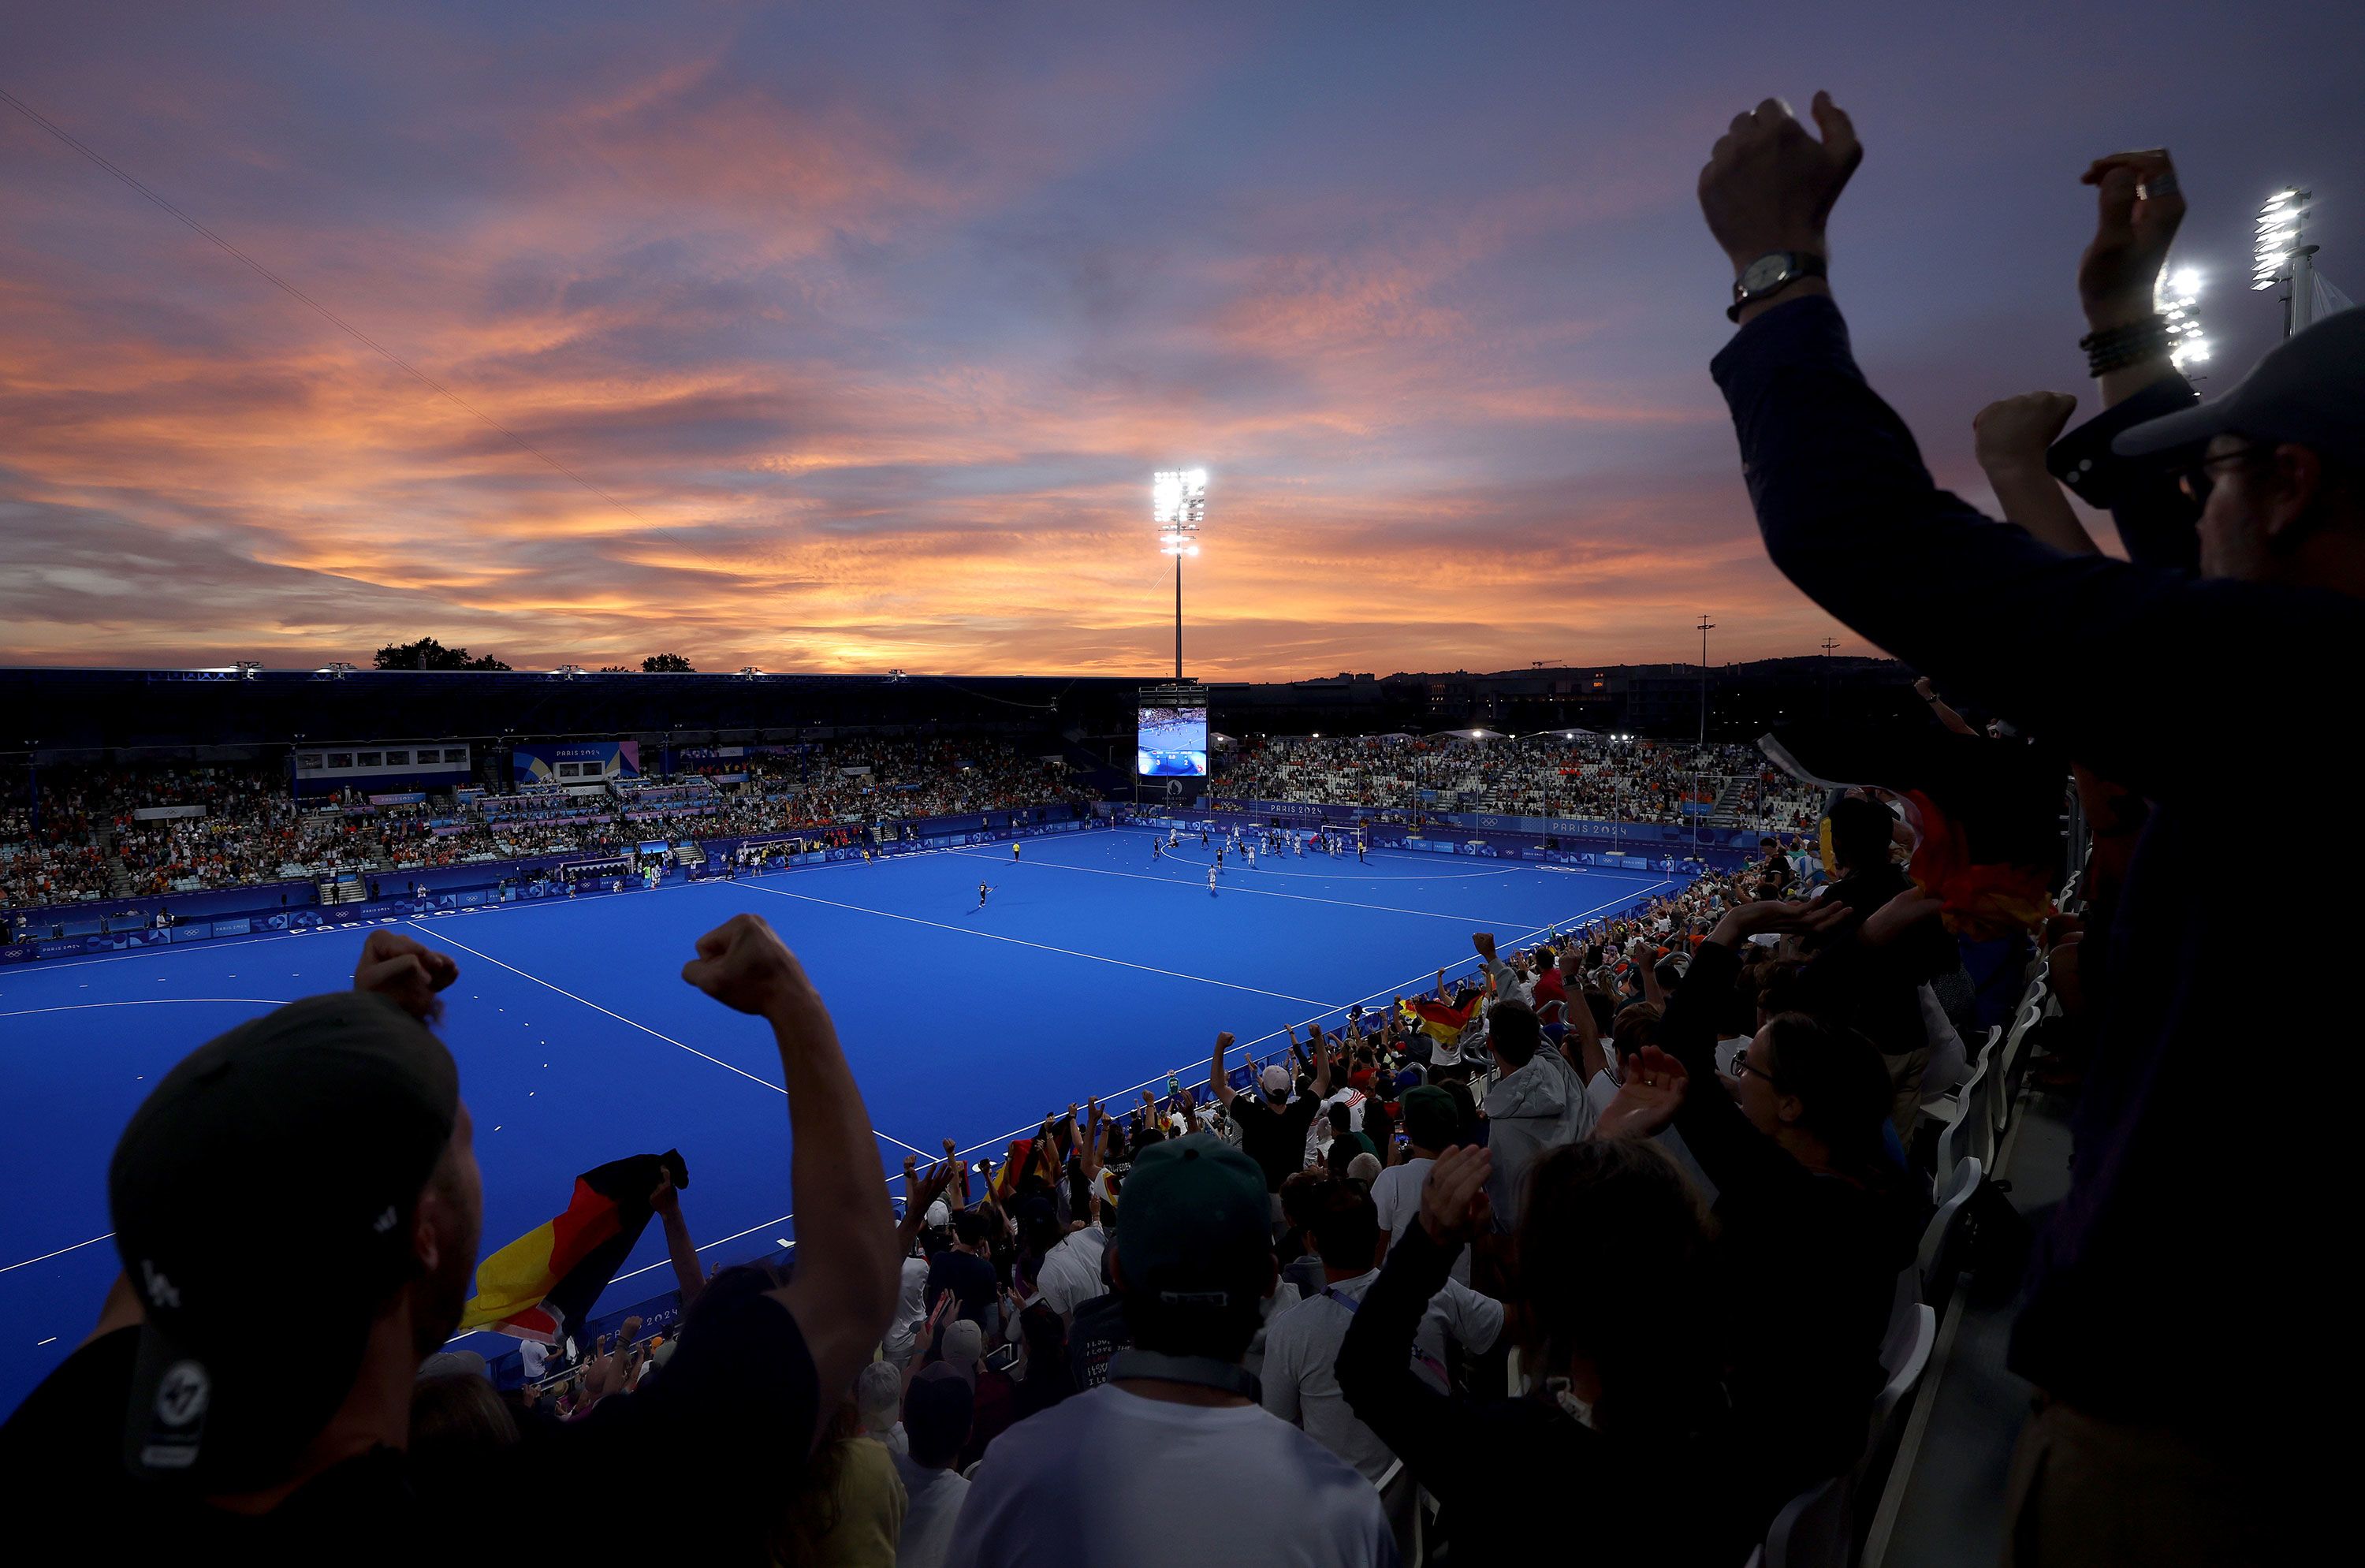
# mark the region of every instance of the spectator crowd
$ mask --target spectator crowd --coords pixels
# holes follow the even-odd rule
[[[1813,823],[1816,800],[1752,749],[1545,732],[1519,737],[1448,734],[1433,736],[1278,737],[1243,743],[1217,775],[1217,790],[1227,797],[1363,807],[1390,813],[1462,812],[1664,824],[1702,821],[1794,831]]]
[[[658,835],[690,840],[885,826],[923,818],[1053,805],[1084,808],[1092,797],[1068,780],[1064,767],[993,739],[913,740],[857,737],[812,743],[792,753],[760,753],[729,766],[693,765],[671,781],[604,783],[587,795],[541,788],[510,795],[442,792],[418,802],[375,803],[359,788],[300,798],[291,793],[283,761],[203,765],[45,767],[38,776],[38,828],[31,775],[11,773],[0,813],[0,908],[157,897],[164,894],[353,873],[394,873],[545,855],[612,853]],[[141,808],[185,808],[192,814],[141,819]],[[746,777],[718,785],[708,775],[727,771]]]
[[[700,1273],[683,1232],[678,1330],[599,1347],[553,1399],[501,1394],[473,1368],[431,1359],[458,1323],[483,1204],[459,1071],[433,1032],[454,960],[385,930],[369,935],[353,991],[290,1003],[199,1048],[155,1086],[118,1144],[108,1186],[122,1274],[90,1337],[0,1429],[0,1470],[24,1504],[103,1526],[126,1555],[396,1562],[457,1549],[511,1562],[561,1542],[622,1558],[920,1564],[1518,1562],[1743,1563],[1787,1501],[1857,1470],[1890,1359],[1933,1200],[1919,1109],[1961,1080],[1961,1036],[1985,1021],[1975,969],[2024,969],[2037,931],[2068,1007],[2061,1081],[2079,1093],[2072,1186],[2029,1259],[2012,1365],[2037,1389],[2004,1506],[2013,1564],[2294,1562],[2293,1531],[2337,1491],[2315,1485],[2323,1388],[2346,1386],[2337,1341],[2297,1342],[2319,1277],[2337,1131],[2226,1058],[2333,1039],[2335,976],[2241,966],[2258,914],[2321,902],[2314,866],[2252,866],[2243,900],[2223,896],[2222,826],[2255,811],[2257,777],[2322,729],[2323,683],[2259,677],[2346,668],[2365,623],[2365,317],[2349,311],[2295,335],[2207,406],[2174,370],[2152,289],[2184,204],[2163,151],[2096,162],[2098,227],[2077,279],[2105,412],[2068,442],[2133,558],[2078,549],[2027,468],[2059,429],[1982,431],[2005,522],[1934,487],[1909,434],[1853,362],[1823,228],[1862,151],[1847,117],[1819,93],[1810,131],[1775,99],[1735,118],[1699,179],[1709,230],[1734,264],[1733,338],[1716,362],[1770,558],[1826,610],[2074,767],[2095,829],[2074,913],[2010,898],[1934,799],[1929,763],[2023,744],[1961,734],[1833,739],[1819,868],[1768,852],[1611,921],[1508,946],[1485,931],[1428,992],[1291,1037],[1285,1059],[1241,1063],[1219,1035],[1205,1083],[1048,1115],[989,1170],[914,1158],[883,1202],[869,1121],[823,998],[766,924],[745,914],[698,940],[684,981],[770,1031],[787,1092],[796,1262]],[[1246,793],[1379,803],[1399,788],[1524,801],[1534,786],[1590,778],[1599,809],[1675,810],[1699,757],[1680,750],[1604,780],[1585,750],[1352,741],[1251,752],[1232,776]],[[767,804],[825,820],[926,763],[884,744],[869,780],[758,788]],[[2174,715],[2241,700],[2263,712],[2248,769],[2201,753]],[[914,792],[934,805],[994,800],[992,781],[939,778]],[[297,1313],[277,1248],[308,1238]],[[2273,1154],[2228,1148],[2228,1126],[2274,1132]],[[2231,1121],[2245,1090],[2269,1116]]]

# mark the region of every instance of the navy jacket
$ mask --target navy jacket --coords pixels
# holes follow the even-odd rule
[[[2259,973],[2260,936],[2297,922],[2340,917],[2354,896],[2303,834],[2305,795],[2343,777],[2327,757],[2357,725],[2365,603],[2327,590],[2197,577],[2191,515],[2159,482],[2132,478],[2122,488],[2120,525],[2139,560],[2062,554],[1934,487],[1904,425],[1863,379],[1833,301],[1807,296],[1763,314],[1740,330],[1711,367],[1734,417],[1747,482],[1770,558],[1803,592],[1871,642],[2154,802],[2109,939],[2111,978],[2095,1059],[2074,1118],[2073,1188],[2041,1236],[2012,1351],[2014,1368],[2053,1394],[2104,1417],[2165,1422],[2238,1444],[2255,1439],[2258,1421],[2327,1394],[2325,1378],[2353,1379],[2329,1327],[2326,1268],[2345,1183],[2333,1158],[2354,1096],[2340,1092],[2354,1036],[2335,1029],[2343,966],[2291,961]],[[2104,415],[2125,423],[2191,400],[2173,381]]]

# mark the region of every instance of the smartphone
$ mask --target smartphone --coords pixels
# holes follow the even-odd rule
[[[1019,1349],[1016,1345],[1004,1344],[989,1352],[983,1359],[983,1365],[986,1371],[999,1372],[1007,1372],[1019,1359]]]

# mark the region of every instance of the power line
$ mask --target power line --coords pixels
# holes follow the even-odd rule
[[[0,100],[238,262],[445,399],[499,433],[518,447],[591,494],[651,528],[657,527],[622,500],[546,453],[390,350],[331,309],[182,209],[143,182],[45,117],[1,86]]]

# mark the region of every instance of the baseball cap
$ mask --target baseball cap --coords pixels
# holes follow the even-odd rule
[[[1277,1063],[1266,1067],[1262,1071],[1260,1081],[1264,1092],[1270,1096],[1280,1097],[1287,1093],[1294,1081],[1288,1070]]]
[[[968,1318],[957,1318],[945,1327],[942,1343],[944,1362],[974,1378],[977,1364],[984,1353],[982,1327],[975,1321]]]
[[[1403,1129],[1409,1142],[1429,1148],[1444,1148],[1458,1140],[1461,1118],[1452,1093],[1441,1088],[1425,1084],[1408,1091],[1402,1099]]]
[[[1199,1305],[1219,1300],[1235,1307],[1261,1298],[1272,1264],[1272,1203],[1261,1167],[1244,1152],[1204,1132],[1154,1144],[1138,1154],[1125,1184],[1125,1222],[1117,1237],[1118,1260],[1126,1289],[1152,1292],[1170,1304]]]
[[[2197,445],[2219,435],[2238,434],[2259,442],[2303,445],[2328,458],[2365,464],[2365,312],[2351,308],[2326,317],[2283,341],[2263,356],[2242,380],[2219,398],[2128,428],[2114,439],[2112,450],[2123,457],[2144,456]]]
[[[421,1381],[441,1376],[469,1375],[482,1377],[488,1375],[488,1363],[480,1353],[469,1350],[445,1350],[428,1356],[418,1368],[417,1378]]]
[[[447,1049],[423,1025],[384,996],[353,991],[292,1002],[202,1045],[169,1071],[133,1114],[113,1152],[108,1193],[118,1253],[144,1308],[124,1431],[123,1460],[133,1473],[230,1492],[274,1481],[329,1419],[350,1388],[377,1310],[413,1272],[410,1225],[417,1199],[453,1134],[459,1108],[458,1071]]]
[[[924,1223],[930,1229],[941,1229],[951,1224],[950,1211],[945,1203],[940,1199],[932,1202],[925,1211]]]

